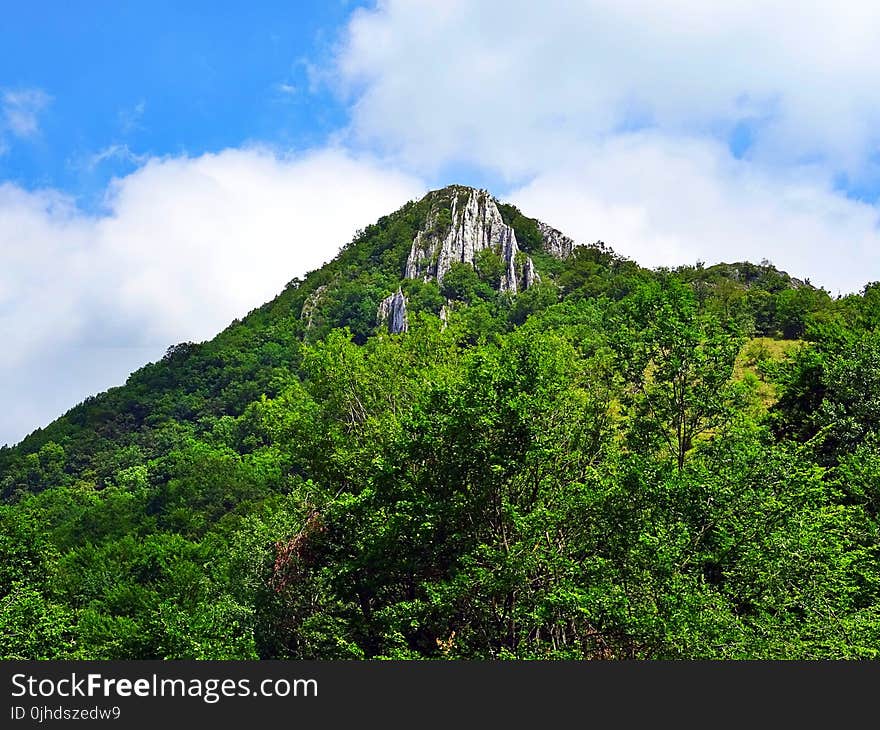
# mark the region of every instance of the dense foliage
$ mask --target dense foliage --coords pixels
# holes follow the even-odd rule
[[[565,262],[543,255],[535,224],[510,205],[501,210],[538,266],[543,282],[514,298],[498,293],[499,262],[490,257],[452,269],[442,285],[399,279],[413,236],[426,217],[421,200],[361,231],[336,259],[207,343],[176,345],[163,360],[135,372],[126,385],[90,399],[15,447],[0,449],[0,655],[7,658],[815,658],[875,657],[880,638],[880,284],[839,300],[764,263],[646,271],[600,244],[580,248]],[[409,300],[410,332],[391,336],[375,323],[378,302],[401,283]]]

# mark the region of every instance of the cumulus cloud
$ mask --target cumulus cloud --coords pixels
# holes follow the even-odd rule
[[[877,205],[848,197],[835,182],[870,191],[880,177],[880,84],[880,5],[772,0],[707,3],[696,0],[548,0],[538,3],[521,0],[384,0],[351,16],[328,69],[304,62],[311,87],[330,81],[349,105],[350,123],[331,139],[343,146],[288,159],[262,149],[229,150],[194,158],[141,159],[123,144],[107,147],[84,164],[124,158],[139,168],[110,185],[104,215],[86,215],[61,194],[0,184],[0,328],[6,339],[0,357],[0,442],[15,440],[92,392],[104,389],[176,341],[204,339],[278,292],[290,278],[323,264],[354,231],[423,191],[423,177],[442,184],[451,169],[497,183],[494,192],[585,242],[599,239],[648,266],[768,258],[782,268],[837,292],[853,291],[880,277]],[[49,97],[38,90],[0,91],[0,140],[34,135]],[[124,128],[138,124],[143,104],[121,120]],[[295,91],[281,84],[274,91],[281,96]]]
[[[671,140],[649,134],[635,134],[615,138],[590,149],[588,153],[542,174],[509,195],[521,209],[562,229],[583,243],[600,239],[645,266],[675,266],[702,260],[708,263],[770,260],[778,267],[838,294],[856,290],[869,280],[880,278],[880,234],[877,229],[878,211],[874,206],[847,198],[834,191],[820,171],[804,167],[791,171],[772,172],[730,157],[725,146],[706,140]]]
[[[340,41],[330,77],[351,105],[350,143],[378,148],[397,164],[425,174],[440,174],[459,165],[493,174],[525,210],[586,240],[602,239],[648,266],[767,258],[832,290],[853,291],[880,275],[876,207],[848,198],[833,182],[871,180],[877,173],[880,54],[880,5],[768,0],[709,3],[692,0],[604,0],[527,2],[492,0],[481,2],[387,0],[353,15]]]
[[[193,158],[153,159],[128,176],[114,181],[107,194],[105,215],[84,215],[69,198],[52,191],[27,192],[12,184],[0,185],[0,330],[5,334],[0,356],[0,443],[13,442],[91,393],[122,382],[128,373],[178,341],[208,339],[232,320],[275,296],[290,279],[324,264],[360,228],[422,192],[419,181],[334,149],[286,159],[262,149],[230,150]]]
[[[483,2],[387,0],[374,9],[356,11],[340,44],[335,67],[337,81],[354,101],[353,128],[355,135],[428,164],[439,156],[456,155],[516,174],[565,157],[568,144],[645,124],[678,134],[728,130],[740,122],[756,127],[754,157],[791,162],[820,156],[857,169],[880,143],[880,86],[876,82],[880,68],[880,5],[861,2],[766,0],[706,3],[699,0],[603,0],[527,2],[523,0],[487,0]]]

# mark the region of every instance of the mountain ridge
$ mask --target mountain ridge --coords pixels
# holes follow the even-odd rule
[[[583,245],[479,190],[451,189],[407,204],[356,234],[337,256],[203,343],[179,343],[117,387],[88,399],[0,456],[0,658],[104,659],[337,659],[871,658],[880,629],[878,454],[880,421],[880,284],[867,285],[862,294],[837,299],[762,262],[647,270],[601,243]]]
[[[437,269],[423,277],[411,277],[417,265],[411,263],[420,238],[430,233],[446,235],[454,229],[451,213],[452,204],[463,197],[480,199],[495,208],[490,218],[508,228],[518,251],[522,245],[532,275],[520,268],[520,276],[533,284],[540,280],[540,268],[552,279],[560,262],[570,258],[579,250],[590,250],[610,268],[616,265],[644,271],[638,264],[617,254],[603,242],[577,243],[561,231],[538,219],[526,216],[517,207],[500,201],[486,189],[459,184],[452,184],[428,192],[418,200],[412,200],[357,233],[329,262],[299,278],[294,278],[276,297],[233,321],[213,338],[199,344],[211,342],[252,317],[260,319],[266,315],[283,320],[295,315],[303,325],[297,336],[307,340],[318,340],[335,326],[351,326],[354,314],[360,318],[352,333],[357,341],[362,341],[384,324],[394,333],[404,332],[408,317],[409,291],[414,290],[418,311],[430,311],[438,317],[446,315],[451,303],[449,298],[426,297],[416,281],[437,283]],[[682,266],[679,271],[693,270],[719,280],[732,280],[746,288],[764,286],[763,280],[769,277],[775,290],[812,285],[794,278],[765,261],[758,265],[745,262],[716,264],[707,268]],[[354,258],[354,265],[378,269],[384,276],[386,294],[379,298],[374,290],[363,302],[354,301],[334,302],[322,316],[319,306],[324,293],[343,282],[344,278],[337,269],[350,262]],[[459,258],[444,265],[444,274],[452,263],[467,264],[474,268],[476,253],[491,250],[492,231],[482,231],[483,245],[458,250]],[[146,364],[131,375],[126,384],[143,369],[175,361],[183,353],[200,345],[190,341],[170,345],[163,360]],[[516,289],[510,286],[511,259],[505,259],[507,279],[495,281],[493,288],[505,294],[516,294]],[[387,230],[397,236],[396,246],[384,240],[370,249],[370,239]],[[64,417],[104,395],[105,391],[89,397],[58,418]],[[20,444],[43,432],[51,423],[25,436]],[[398,290],[403,298],[396,299],[396,315],[389,316]],[[9,450],[18,446],[8,444],[0,448]],[[448,211],[448,220],[437,222]],[[407,250],[405,259],[401,240]],[[108,389],[125,388],[125,384]]]

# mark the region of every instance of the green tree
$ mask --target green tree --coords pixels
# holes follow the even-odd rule
[[[628,385],[624,401],[632,410],[631,432],[637,442],[648,443],[658,438],[665,443],[679,470],[683,468],[686,456],[698,436],[722,427],[732,415],[736,406],[737,389],[731,382],[734,362],[743,340],[725,330],[715,316],[699,314],[692,291],[671,280],[662,287],[644,287],[626,304],[614,339],[620,366]]]

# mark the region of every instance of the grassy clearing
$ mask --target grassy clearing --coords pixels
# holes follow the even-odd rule
[[[738,355],[734,365],[733,380],[740,382],[752,382],[755,386],[759,403],[766,410],[776,402],[778,396],[774,385],[766,380],[760,371],[761,362],[781,360],[802,344],[803,340],[791,340],[775,339],[767,337],[753,338],[746,342]]]

